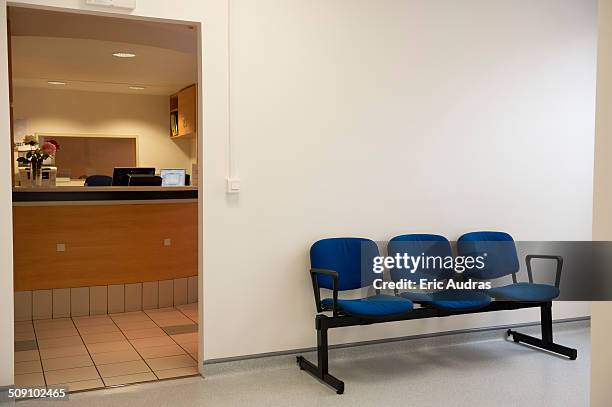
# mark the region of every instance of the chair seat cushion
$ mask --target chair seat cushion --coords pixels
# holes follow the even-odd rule
[[[560,292],[557,287],[545,284],[539,284],[522,282],[499,287],[492,288],[486,292],[491,296],[497,299],[518,301],[533,302],[549,301],[559,296]]]
[[[351,300],[338,299],[337,303],[340,310],[349,315],[367,317],[378,317],[391,316],[403,314],[413,309],[413,304],[410,300],[394,296],[386,295],[376,295],[360,299],[349,299]],[[329,307],[333,307],[333,299],[327,298],[322,301],[323,306]]]
[[[407,298],[414,302],[421,303],[433,306],[437,308],[451,310],[460,310],[477,309],[485,307],[489,305],[491,301],[490,296],[482,292],[469,290],[445,290],[433,293],[411,292],[405,292],[400,294],[403,298]]]

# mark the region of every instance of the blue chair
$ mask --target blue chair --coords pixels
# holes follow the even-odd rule
[[[93,175],[87,177],[84,184],[86,186],[92,187],[107,186],[112,186],[112,177],[104,175]]]
[[[394,268],[390,270],[391,279],[397,282],[403,279],[410,281],[418,282],[422,279],[430,281],[434,280],[441,281],[450,279],[456,275],[455,270],[445,266],[448,262],[438,261],[434,259],[445,259],[452,256],[452,249],[449,241],[444,236],[429,234],[408,234],[393,237],[388,244],[388,255],[394,257],[398,255],[402,256],[407,255],[414,258],[422,256],[433,259],[428,267],[422,267],[415,271]],[[491,298],[485,293],[474,290],[448,289],[434,292],[406,291],[399,294],[402,298],[409,299],[413,302],[442,309],[455,310],[479,309],[488,306],[491,302]]]
[[[410,300],[391,295],[378,294],[358,299],[338,299],[339,291],[353,290],[371,286],[377,276],[372,270],[373,258],[380,255],[376,243],[370,240],[361,238],[331,238],[318,241],[310,248],[311,273],[317,308],[319,312],[330,310],[336,315],[341,314],[363,317],[381,317],[401,315],[412,310],[414,304]],[[333,297],[320,300],[320,288],[333,289]]]
[[[459,255],[483,256],[486,252],[485,267],[480,270],[474,269],[466,273],[466,277],[482,280],[492,280],[512,274],[513,284],[487,289],[487,294],[494,298],[499,300],[529,302],[543,302],[550,301],[558,297],[560,293],[559,289],[563,260],[561,256],[543,255],[527,255],[526,260],[529,282],[517,282],[516,276],[520,268],[519,261],[514,240],[510,235],[504,232],[484,231],[465,233],[458,239],[457,246]],[[531,259],[547,259],[556,261],[557,267],[555,285],[534,283],[531,264]]]

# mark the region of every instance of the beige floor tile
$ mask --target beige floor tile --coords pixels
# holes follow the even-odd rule
[[[43,369],[46,371],[59,370],[73,368],[92,366],[94,365],[93,362],[88,354],[84,354],[82,355],[70,356],[58,358],[46,359],[43,360]]]
[[[198,351],[198,343],[190,342],[192,343],[184,343],[180,344],[180,347],[184,349],[185,351],[189,353],[193,353]]]
[[[184,312],[185,315],[191,320],[195,323],[199,323],[199,321],[198,314],[196,313]]]
[[[117,317],[126,317],[139,316],[146,315],[146,313],[142,311],[138,310],[139,311],[132,311],[117,313],[113,313],[109,315],[114,318]]]
[[[38,346],[40,350],[44,349],[48,349],[58,347],[65,347],[82,345],[83,343],[80,336],[70,336],[68,337],[53,338],[41,339],[38,340]]]
[[[14,366],[15,370],[15,375],[23,374],[36,373],[42,372],[41,362],[38,360],[30,361],[16,362]]]
[[[68,326],[72,324],[71,318],[65,317],[63,318],[58,318],[50,319],[52,318],[45,319],[41,319],[33,321],[33,323],[36,328],[41,327],[52,327],[54,326],[59,327],[64,325],[68,325]]]
[[[167,336],[165,332],[161,329],[157,327],[152,328],[143,329],[129,330],[124,330],[123,332],[125,336],[129,339],[137,339],[154,337]]]
[[[48,385],[55,385],[61,383],[67,383],[87,380],[98,379],[100,378],[96,369],[93,365],[88,367],[83,367],[50,371],[45,371],[45,377]]]
[[[18,387],[45,387],[45,382],[44,378],[43,373],[31,373],[25,374],[15,375],[15,385]]]
[[[129,350],[110,352],[92,354],[92,357],[96,365],[100,365],[116,363],[138,360],[142,360],[140,356],[133,348]]]
[[[124,362],[109,364],[101,365],[97,366],[100,375],[104,378],[126,375],[149,372],[151,371],[148,366],[144,361],[140,360],[133,361]]]
[[[104,383],[108,386],[114,386],[126,384],[142,382],[153,381],[157,380],[157,377],[153,373],[149,372],[150,373],[142,373],[127,375],[117,376],[103,379]]]
[[[83,344],[79,345],[44,349],[40,349],[40,356],[42,360],[46,359],[57,358],[87,354],[87,350]]]
[[[187,367],[172,369],[157,371],[154,372],[159,379],[166,379],[178,377],[190,376],[195,375],[199,375],[198,371],[197,366],[190,366],[192,367]]]
[[[73,318],[75,325],[80,328],[85,326],[104,325],[114,325],[113,321],[106,315],[99,315],[97,316],[93,316],[77,317]]]
[[[145,348],[150,347],[162,346],[171,345],[175,343],[169,336],[165,336],[163,337],[157,337],[149,338],[135,339],[130,341],[134,347],[138,350]]]
[[[153,318],[154,322],[158,325],[162,327],[169,326],[183,325],[192,324],[195,322],[193,321],[182,314],[178,317],[166,318]]]
[[[83,340],[86,344],[90,344],[108,342],[113,342],[125,340],[125,336],[120,332],[109,332],[107,333],[85,334],[82,335]]]
[[[67,387],[69,392],[73,392],[87,390],[91,390],[95,389],[104,388],[104,382],[100,379],[93,379],[89,380],[86,380],[74,382],[58,384],[57,387]]]
[[[197,364],[195,360],[189,356],[185,354],[186,355],[173,356],[158,358],[146,359],[147,364],[155,371],[187,367],[196,366]]]
[[[24,341],[31,341],[36,339],[36,334],[35,336],[34,331],[30,332],[15,332],[15,342]]]
[[[163,309],[162,311],[158,312],[153,312],[147,311],[148,316],[153,320],[158,319],[166,319],[179,317],[183,316],[182,312],[176,309],[172,308],[173,309]]]
[[[15,332],[23,333],[30,332],[34,332],[33,324],[30,322],[26,324],[21,324],[16,322],[14,325],[14,328]]]
[[[134,330],[143,329],[156,328],[159,326],[152,321],[150,319],[146,321],[130,322],[121,322],[117,323],[117,326],[121,329],[125,331],[126,330]]]
[[[157,358],[171,356],[182,355],[186,352],[179,346],[175,344],[170,345],[155,347],[148,347],[140,349],[139,352],[142,357],[146,359],[153,358]]]
[[[91,354],[111,352],[130,350],[134,349],[126,339],[122,341],[112,342],[103,342],[99,343],[87,344],[87,348]]]
[[[60,338],[74,336],[78,336],[78,331],[73,327],[68,327],[64,328],[42,329],[36,329],[36,337],[39,339]]]
[[[133,322],[150,320],[150,319],[147,314],[144,313],[140,311],[136,311],[134,312],[118,314],[112,314],[111,316],[113,320],[117,322],[120,321],[122,322],[127,321]]]
[[[21,362],[39,360],[40,358],[39,351],[37,350],[30,350],[26,351],[18,351],[14,353],[14,356],[15,362]]]
[[[86,335],[102,333],[119,332],[119,328],[114,324],[103,324],[99,325],[92,325],[78,326],[78,330],[81,335]]]
[[[175,312],[176,310],[175,308],[171,306],[172,307],[164,307],[152,309],[149,309],[142,312],[144,312],[148,315],[160,314],[170,312]]]
[[[190,333],[171,335],[171,338],[181,345],[183,344],[190,343],[197,343],[198,339],[198,334],[199,333],[195,332],[194,333]]]
[[[186,311],[193,310],[197,311],[198,307],[198,303],[196,302],[194,303],[192,303],[180,305],[176,306],[175,308],[181,311]]]

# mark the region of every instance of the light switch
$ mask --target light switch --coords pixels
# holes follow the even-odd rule
[[[170,238],[166,238],[163,240],[164,246],[171,246],[171,240]]]
[[[65,250],[66,248],[64,243],[58,243],[56,246],[56,251],[59,252],[65,252]]]
[[[240,191],[241,187],[241,182],[240,178],[233,177],[227,179],[227,192],[230,193],[237,193]]]

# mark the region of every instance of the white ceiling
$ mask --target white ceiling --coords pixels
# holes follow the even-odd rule
[[[175,24],[144,22],[96,16],[87,16],[30,9],[11,8],[9,13],[11,21],[12,73],[14,86],[119,93],[169,95],[197,81],[196,34],[193,27]],[[117,58],[111,54],[118,51],[128,51],[136,54],[136,58]],[[50,81],[65,81],[67,85],[49,85]],[[130,90],[129,85],[144,86],[144,90]]]

